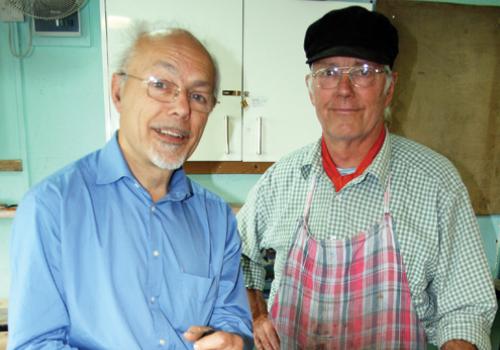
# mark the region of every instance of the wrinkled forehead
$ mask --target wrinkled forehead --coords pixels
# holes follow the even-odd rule
[[[209,54],[202,44],[189,34],[181,33],[176,33],[160,37],[156,37],[142,36],[136,43],[134,49],[135,53],[129,63],[129,68],[134,68],[142,71],[153,68],[165,71],[174,74],[180,74],[184,70],[188,69],[193,72],[200,71],[208,73],[213,79],[215,67]]]

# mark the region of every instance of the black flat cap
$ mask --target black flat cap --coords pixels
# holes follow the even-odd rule
[[[360,58],[382,64],[388,64],[391,68],[398,53],[398,33],[387,17],[379,13],[370,11],[360,6],[352,6],[345,8],[331,11],[310,25],[307,30],[304,41],[304,48],[307,59],[306,63],[310,64],[322,58],[333,56],[343,56]]]

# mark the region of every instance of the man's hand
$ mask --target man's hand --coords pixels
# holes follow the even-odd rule
[[[450,340],[443,344],[443,345],[440,350],[477,350],[476,346],[464,340]]]
[[[247,289],[247,293],[252,314],[253,320],[253,328],[254,340],[257,350],[280,350],[280,343],[279,338],[270,319],[268,318],[268,314],[266,304],[261,292],[259,290],[251,289]]]
[[[280,345],[279,338],[276,332],[272,323],[268,318],[267,315],[262,315],[253,320],[254,336],[254,340],[257,350],[280,350]]]
[[[244,345],[242,337],[236,334],[220,331],[215,331],[212,327],[198,326],[191,326],[184,334],[184,338],[189,341],[194,343],[194,350],[242,350]]]

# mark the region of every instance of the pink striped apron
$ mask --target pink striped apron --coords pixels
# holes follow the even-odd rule
[[[362,349],[426,349],[425,333],[411,301],[410,291],[402,259],[393,229],[392,218],[389,209],[390,183],[384,195],[384,214],[382,220],[369,229],[361,232],[349,239],[343,240],[336,239],[316,240],[308,233],[308,217],[317,178],[313,178],[306,202],[303,216],[297,229],[295,241],[289,251],[278,290],[271,308],[271,319],[280,338],[281,349],[322,349],[326,350],[341,349],[357,350]]]

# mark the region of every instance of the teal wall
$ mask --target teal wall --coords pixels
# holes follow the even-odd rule
[[[99,0],[89,0],[81,13],[83,36],[78,38],[45,37],[34,38],[32,54],[21,60],[14,58],[9,51],[8,36],[9,24],[0,21],[0,159],[23,159],[24,172],[0,172],[0,203],[17,203],[30,186],[69,162],[102,146],[105,141],[101,50],[100,33]],[[192,175],[194,179],[232,203],[242,203],[250,189],[258,179],[259,175],[242,175]],[[497,276],[496,250],[496,240],[500,238],[500,215],[478,218],[492,273]],[[8,297],[8,244],[11,219],[0,219],[0,298]],[[500,6],[500,0],[457,0],[449,2]],[[25,48],[27,23],[9,27],[19,28],[21,46]]]

